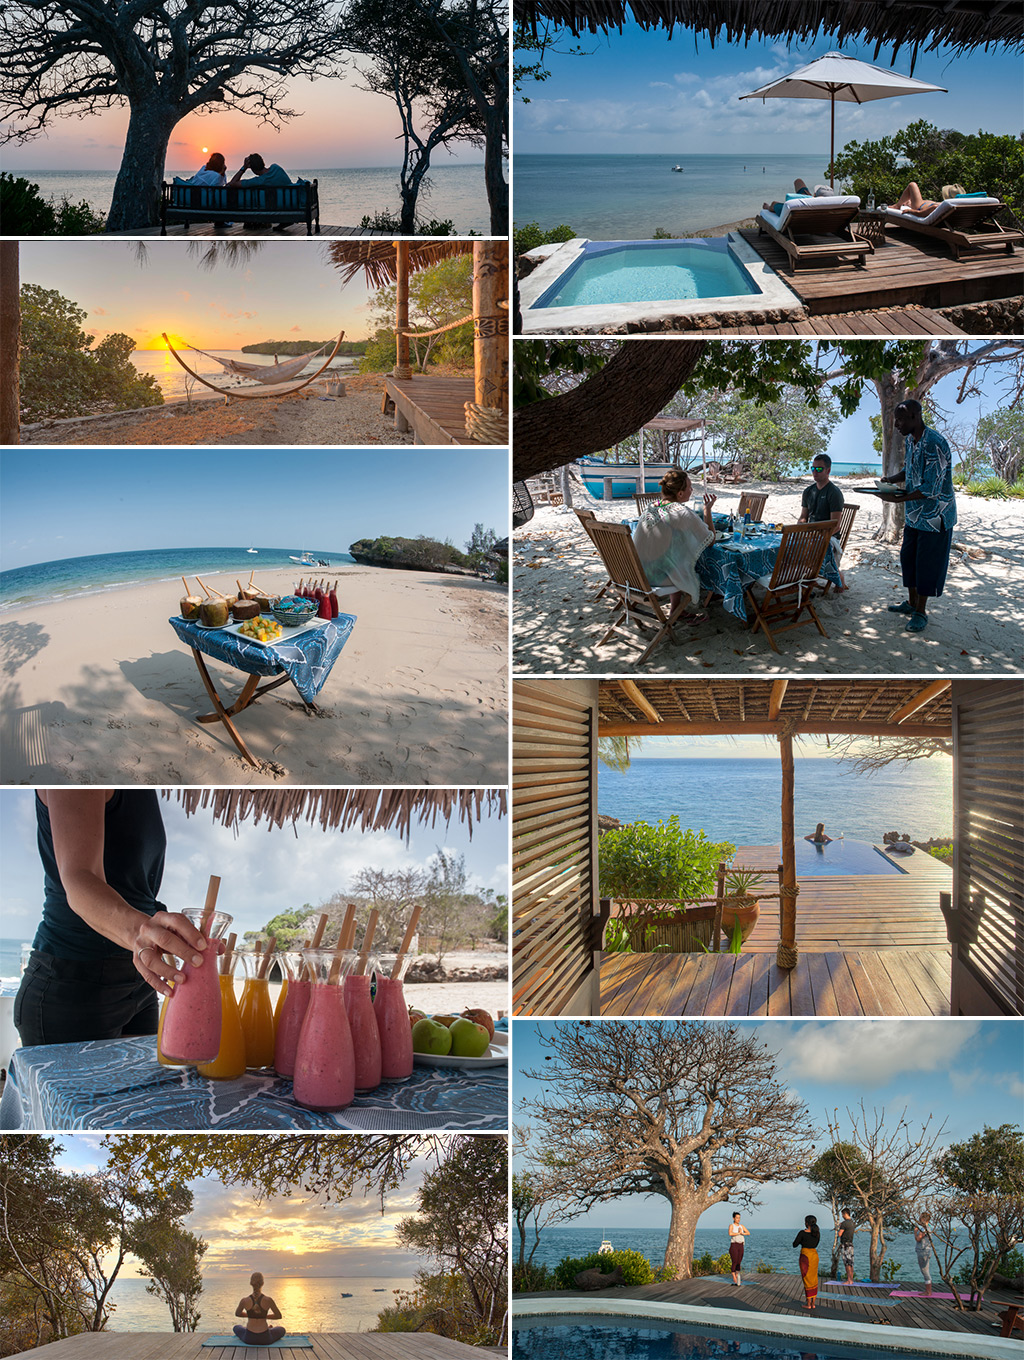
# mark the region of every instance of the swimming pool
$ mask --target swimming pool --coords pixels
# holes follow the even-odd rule
[[[880,875],[905,874],[907,870],[868,841],[834,838],[828,845],[816,845],[798,836],[795,843],[795,863],[797,876],[842,875]]]

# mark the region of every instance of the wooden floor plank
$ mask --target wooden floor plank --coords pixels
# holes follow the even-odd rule
[[[831,952],[823,956],[828,966],[838,1014],[845,1016],[864,1015],[864,1011],[861,998],[855,986],[844,955],[838,952]]]
[[[388,375],[385,380],[386,392],[396,406],[396,427],[403,428],[403,420],[411,428],[417,443],[428,445],[447,444],[478,445],[479,441],[470,438],[466,429],[465,403],[475,399],[474,379],[415,374],[410,378],[401,380]]]
[[[342,1333],[322,1334],[308,1333],[313,1349],[286,1346],[282,1348],[245,1347],[243,1351],[259,1360],[469,1360],[482,1354],[480,1349],[430,1333]],[[34,1349],[29,1354],[42,1360],[241,1360],[243,1347],[202,1347],[203,1339],[219,1333],[140,1333],[106,1331],[97,1333],[84,1333]]]

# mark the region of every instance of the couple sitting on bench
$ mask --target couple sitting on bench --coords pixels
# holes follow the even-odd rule
[[[229,181],[226,176],[226,162],[223,154],[214,152],[203,168],[184,183],[201,186],[221,187],[238,185],[248,170],[252,178],[245,181],[245,188],[273,188],[293,185],[286,171],[276,163],[268,166],[257,152],[246,157],[241,167]],[[280,223],[273,229],[284,232],[288,223]],[[214,226],[231,226],[229,222],[214,220]],[[265,227],[271,224],[256,222],[249,224],[254,227]]]

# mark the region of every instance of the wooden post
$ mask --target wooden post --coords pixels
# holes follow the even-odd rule
[[[509,300],[508,243],[500,241],[485,241],[473,244],[473,287],[475,398],[477,405],[508,413],[508,309],[499,307],[499,302]]]
[[[19,357],[20,339],[19,240],[0,243],[0,356],[0,444],[17,446],[20,442],[20,366]]]
[[[780,903],[780,937],[777,949],[777,963],[780,968],[793,968],[797,962],[796,931],[796,883],[794,831],[794,777],[793,738],[790,733],[780,731],[778,737],[781,759],[781,846],[783,873]]]
[[[410,380],[412,375],[410,360],[410,341],[405,333],[409,328],[409,242],[405,240],[394,241],[396,252],[396,320],[395,325],[397,346],[396,361],[392,375],[398,379]]]

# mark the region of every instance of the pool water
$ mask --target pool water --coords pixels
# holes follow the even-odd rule
[[[512,1360],[623,1360],[715,1360],[719,1357],[743,1356],[745,1360],[866,1360],[878,1358],[877,1350],[806,1339],[798,1340],[715,1328],[695,1329],[688,1323],[646,1322],[641,1318],[629,1319],[628,1324],[595,1318],[546,1316],[542,1319],[519,1319],[513,1323]],[[930,1360],[921,1353],[899,1351],[899,1360]]]
[[[798,876],[839,875],[873,875],[902,874],[907,871],[867,841],[834,838],[829,844],[819,846],[798,837],[795,843],[795,863]]]
[[[580,257],[537,299],[536,308],[750,296],[762,292],[730,249],[726,237],[705,240],[649,242],[587,242]]]

